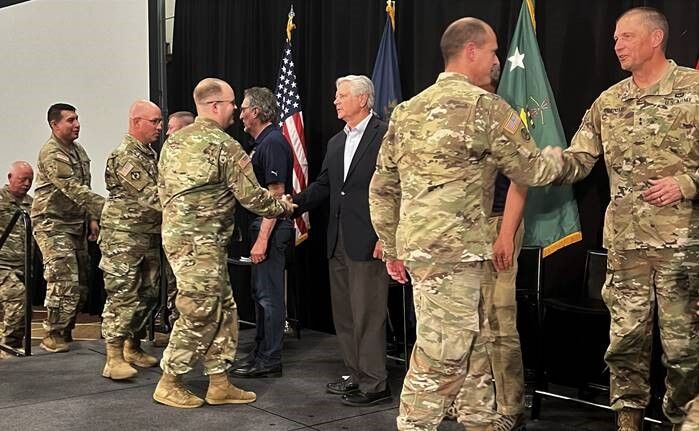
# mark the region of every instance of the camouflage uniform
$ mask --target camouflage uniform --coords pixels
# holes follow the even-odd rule
[[[644,409],[649,400],[650,388],[648,379],[654,311],[657,303],[664,364],[667,368],[666,393],[663,403],[663,411],[674,424],[682,421],[682,408],[697,392],[699,341],[699,319],[695,314],[699,290],[699,235],[699,207],[696,200],[699,175],[699,72],[678,66],[670,60],[668,71],[657,84],[644,90],[639,89],[629,77],[602,93],[586,113],[570,147],[564,153],[564,168],[560,182],[575,182],[588,174],[599,157],[604,156],[610,183],[611,201],[606,212],[604,227],[604,245],[609,251],[607,279],[601,294],[611,313],[610,345],[605,356],[611,375],[610,404],[615,411],[623,408]],[[684,199],[672,205],[658,208],[644,201],[641,194],[648,186],[647,180],[673,176],[678,181]]]
[[[77,143],[63,145],[53,134],[40,151],[37,166],[37,174],[35,184],[35,197],[32,205],[31,214],[34,236],[43,255],[44,277],[47,282],[47,290],[45,302],[47,309],[47,319],[44,323],[44,327],[49,333],[60,332],[73,324],[79,306],[85,302],[87,295],[87,273],[89,264],[86,243],[86,222],[90,220],[99,220],[105,198],[91,191],[90,159],[82,146]]]
[[[19,346],[24,335],[25,299],[24,271],[25,255],[25,229],[21,217],[0,250],[0,308],[3,324],[0,336],[4,343]],[[9,190],[7,185],[0,190],[0,233],[4,232],[15,212],[20,209],[30,212],[32,198],[27,194],[20,202]]]
[[[130,135],[126,135],[121,143],[108,158],[105,173],[105,181],[109,194],[102,213],[101,223],[102,227],[99,242],[102,253],[100,267],[103,271],[107,297],[103,314],[102,330],[106,343],[117,339],[136,338],[145,325],[147,317],[156,309],[159,301],[161,208],[157,192],[157,155],[151,147],[140,142]]]
[[[514,237],[514,253],[512,265],[509,269],[495,273],[494,289],[484,292],[487,316],[493,336],[493,344],[489,353],[495,382],[497,412],[504,415],[517,415],[524,412],[524,373],[519,335],[517,329],[516,292],[516,279],[518,268],[517,258],[521,249],[524,235],[524,225],[522,221]],[[498,233],[502,222],[502,215],[490,219]],[[464,387],[462,391],[469,392],[469,387]]]
[[[698,397],[688,404],[687,409],[688,409],[686,417],[683,424],[682,423],[681,431],[699,431],[699,402],[697,401],[699,397]]]
[[[234,214],[237,201],[249,210],[266,217],[274,217],[284,213],[284,206],[257,183],[249,158],[238,143],[228,135],[212,120],[198,117],[193,125],[171,136],[163,147],[159,164],[159,194],[163,209],[163,222],[162,231],[164,248],[177,280],[177,292],[176,305],[181,317],[175,322],[168,346],[164,352],[161,367],[167,375],[180,375],[188,372],[203,355],[205,375],[222,373],[229,368],[228,361],[234,360],[238,331],[237,312],[232,293],[227,267],[227,250],[234,225]]]
[[[489,221],[492,205],[496,171],[500,170],[518,184],[541,185],[550,183],[560,171],[557,161],[541,156],[517,115],[504,100],[473,85],[461,73],[441,73],[435,84],[395,109],[381,148],[370,190],[372,223],[382,243],[386,259],[403,259],[413,279],[417,322],[417,338],[402,391],[398,428],[402,430],[435,430],[466,379],[474,390],[462,399],[457,419],[468,426],[486,425],[496,419],[492,379],[487,351],[492,340],[483,296],[495,279],[491,262],[494,228]]]

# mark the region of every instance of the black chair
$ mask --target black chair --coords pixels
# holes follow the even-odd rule
[[[606,251],[587,251],[584,276],[581,285],[566,289],[566,294],[556,293],[543,288],[540,283],[538,310],[539,341],[537,346],[536,379],[532,407],[532,419],[538,419],[540,415],[542,397],[551,397],[573,401],[602,408],[610,409],[607,405],[593,402],[591,395],[596,392],[608,392],[608,371],[603,359],[609,340],[609,313],[601,298],[601,291],[606,275]],[[577,398],[551,392],[549,388],[549,382],[577,389]],[[555,339],[555,343],[547,342]]]

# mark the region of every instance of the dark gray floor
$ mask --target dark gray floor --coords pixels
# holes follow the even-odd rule
[[[12,358],[0,361],[0,430],[161,430],[224,430],[249,431],[266,430],[381,431],[394,429],[397,412],[397,395],[392,404],[363,408],[345,407],[339,401],[339,397],[324,393],[324,384],[342,374],[342,364],[338,357],[334,336],[305,330],[301,340],[292,339],[285,342],[284,377],[274,379],[234,379],[237,385],[257,393],[258,400],[251,405],[204,407],[191,410],[172,409],[152,402],[151,396],[159,376],[159,368],[142,370],[132,382],[119,383],[100,377],[104,361],[103,342],[95,341],[74,343],[70,352],[61,354],[48,354],[37,348],[36,355],[29,358]],[[554,400],[543,400],[542,420],[529,423],[528,431],[613,430],[611,412]],[[196,393],[205,394],[207,379],[197,371],[186,378],[186,382]],[[396,396],[400,391],[403,374],[400,364],[391,364],[391,388]],[[241,351],[251,350],[252,330],[241,331]],[[461,430],[455,422],[443,422],[439,431]],[[154,353],[160,353],[160,349],[146,347]]]

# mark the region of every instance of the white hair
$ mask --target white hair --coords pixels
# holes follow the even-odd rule
[[[361,75],[346,75],[348,76],[341,77],[336,80],[336,87],[339,87],[340,83],[347,82],[350,84],[351,92],[353,95],[357,96],[366,94],[368,96],[367,107],[369,110],[373,109],[374,103],[374,86],[371,80],[367,76]]]

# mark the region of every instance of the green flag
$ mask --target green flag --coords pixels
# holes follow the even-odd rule
[[[503,70],[498,92],[518,112],[540,149],[548,145],[566,148],[567,144],[553,95],[539,50],[534,27],[534,8],[531,0],[523,0],[522,6]],[[525,232],[524,245],[542,247],[544,257],[564,247],[582,239],[577,206],[571,186],[549,186],[532,188],[528,192],[525,210]]]

